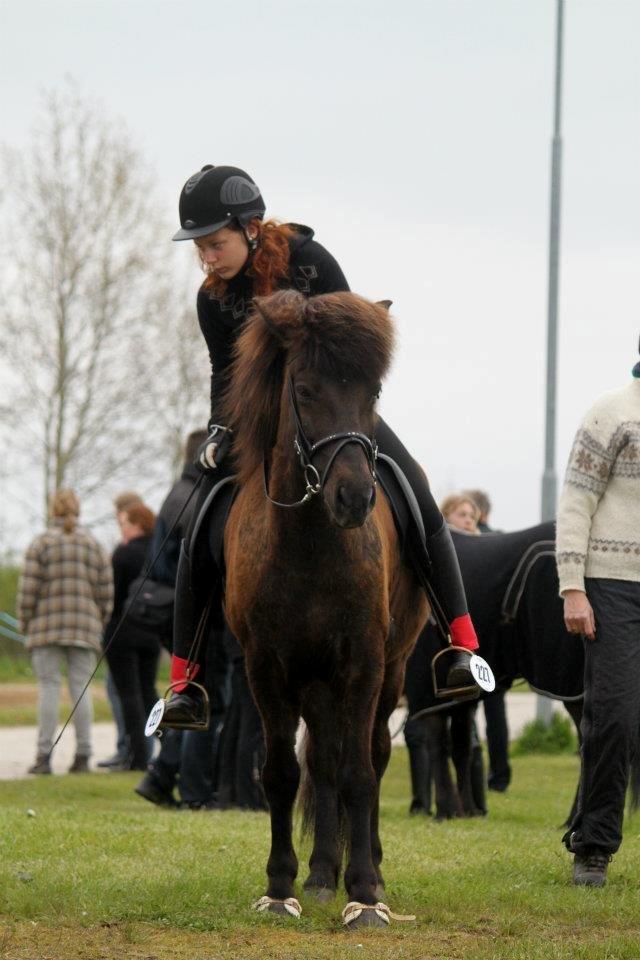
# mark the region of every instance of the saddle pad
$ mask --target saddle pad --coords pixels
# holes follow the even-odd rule
[[[379,453],[376,462],[376,477],[388,500],[404,553],[411,526],[415,531],[416,535],[421,536],[424,543],[424,528],[418,505],[412,490],[399,466],[390,457]]]
[[[194,525],[189,548],[192,557],[202,555],[198,548],[206,543],[207,551],[214,561],[220,571],[224,574],[224,532],[227,518],[229,511],[238,491],[238,486],[233,475],[223,479],[214,486],[201,506]]]

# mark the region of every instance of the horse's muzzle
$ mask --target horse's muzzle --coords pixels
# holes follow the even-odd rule
[[[374,483],[363,485],[340,484],[337,488],[334,507],[332,511],[339,526],[346,529],[362,526],[375,503],[376,495],[376,488]]]

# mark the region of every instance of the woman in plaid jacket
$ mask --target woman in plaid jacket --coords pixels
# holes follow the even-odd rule
[[[29,773],[51,774],[50,755],[57,723],[62,663],[66,661],[70,696],[75,701],[80,695],[94,667],[103,629],[110,615],[113,601],[113,582],[110,559],[88,531],[78,526],[79,502],[73,490],[56,491],[51,502],[51,519],[47,530],[33,541],[27,550],[18,591],[17,611],[21,630],[26,637],[39,687],[39,726],[36,761]],[[92,716],[91,697],[87,690],[74,715],[76,738],[76,756],[69,772],[86,772],[91,751],[90,731]]]

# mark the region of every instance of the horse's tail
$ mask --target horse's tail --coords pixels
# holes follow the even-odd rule
[[[307,756],[309,745],[309,733],[306,727],[299,747],[298,760],[300,768],[300,784],[298,792],[297,801],[301,816],[301,837],[308,837],[313,834],[315,819],[315,791],[308,767]]]

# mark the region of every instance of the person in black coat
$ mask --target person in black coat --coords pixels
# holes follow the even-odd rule
[[[277,290],[295,288],[307,297],[349,290],[348,282],[335,258],[315,240],[310,227],[263,220],[266,207],[258,187],[246,172],[236,167],[207,165],[190,177],[183,188],[179,203],[181,228],[172,239],[194,241],[206,276],[197,298],[198,319],[211,359],[211,416],[208,436],[198,452],[197,462],[206,475],[199,492],[197,512],[215,483],[229,474],[230,466],[224,458],[230,443],[230,433],[220,414],[221,399],[229,377],[235,341],[256,296],[265,296]],[[446,614],[453,644],[471,651],[479,645],[468,611],[455,551],[445,522],[432,496],[424,473],[386,423],[379,417],[376,434],[379,449],[398,462],[414,491],[422,514],[428,551],[433,565],[432,583]],[[195,680],[204,671],[203,662],[191,653],[193,641],[211,588],[211,558],[187,537],[178,566],[171,680],[183,684],[165,710],[165,723],[191,721],[199,713],[186,687],[187,669]],[[466,653],[460,651],[453,660],[448,679],[450,685],[473,682]]]
[[[117,515],[123,541],[115,550],[112,557],[114,581],[114,601],[113,612],[105,630],[104,642],[107,647],[106,657],[122,706],[130,757],[118,766],[110,766],[110,770],[127,769],[146,770],[148,751],[148,742],[144,733],[147,716],[158,698],[155,682],[160,651],[160,643],[155,633],[133,625],[125,620],[115,633],[126,607],[130,587],[140,574],[146,562],[156,518],[152,511],[142,503],[131,505]]]
[[[209,731],[187,731],[168,729],[164,731],[158,755],[149,763],[147,771],[135,788],[135,792],[146,800],[161,806],[176,806],[174,788],[178,787],[182,804],[192,809],[207,808],[212,802],[216,784],[215,772],[218,739],[226,708],[227,658],[223,642],[222,631],[216,631],[209,644],[211,661],[205,671],[211,706],[211,722]],[[207,437],[207,430],[195,430],[187,436],[185,444],[185,460],[180,478],[174,483],[161,506],[156,521],[149,555],[156,559],[150,572],[151,578],[171,586],[175,585],[180,545],[187,533],[195,505],[194,488],[200,472],[193,463],[198,449]]]

